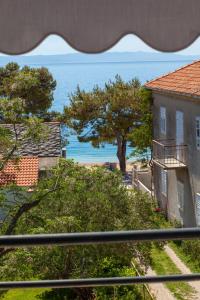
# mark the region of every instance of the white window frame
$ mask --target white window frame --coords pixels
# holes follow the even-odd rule
[[[200,193],[196,193],[196,200],[195,198],[196,202],[195,200],[196,208],[196,220],[197,226],[200,226]]]
[[[162,135],[166,135],[166,124],[167,126],[166,117],[166,107],[162,106],[160,108],[160,132]]]
[[[167,171],[163,169],[161,169],[161,193],[165,196],[167,196],[167,184],[168,186],[167,177]]]
[[[200,149],[200,116],[198,116],[197,118],[196,116],[195,125],[195,129],[196,143],[196,147],[199,151]]]

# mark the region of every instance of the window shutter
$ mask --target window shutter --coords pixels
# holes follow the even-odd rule
[[[182,182],[178,181],[177,180],[177,184],[178,190],[177,189],[178,194],[178,198],[179,204],[178,204],[181,211],[185,210],[184,209],[184,184]]]
[[[165,107],[161,107],[160,110],[160,133],[166,135],[166,109]]]
[[[161,189],[162,195],[163,193],[166,197],[167,193],[167,171],[166,171],[162,169],[161,170]]]
[[[196,196],[196,216],[197,226],[200,226],[200,193],[197,193]]]
[[[200,117],[197,117],[196,120],[196,145],[197,149],[200,149]]]

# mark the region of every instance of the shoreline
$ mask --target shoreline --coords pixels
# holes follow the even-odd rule
[[[95,162],[97,163],[93,162],[78,162],[78,163],[80,166],[84,166],[89,168],[94,167],[100,167],[105,166],[109,164],[115,168],[119,169],[119,163],[115,162]],[[137,161],[131,163],[127,163],[126,167],[127,171],[132,171],[134,165],[139,164],[139,162],[135,162]]]

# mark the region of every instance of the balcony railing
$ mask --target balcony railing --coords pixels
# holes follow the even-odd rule
[[[182,144],[178,145],[175,140],[171,139],[172,140],[168,139],[169,140],[153,140],[153,161],[157,164],[165,169],[170,169],[183,168],[187,167],[187,145]]]
[[[129,242],[156,241],[181,240],[192,239],[200,239],[200,228],[182,228],[180,229],[156,230],[142,230],[132,231],[110,232],[73,233],[65,234],[56,234],[9,236],[0,236],[0,247],[13,248],[54,245],[65,246],[95,244],[120,243]],[[159,276],[149,276],[127,277],[92,278],[78,279],[47,280],[33,281],[22,281],[0,282],[0,290],[6,289],[27,288],[72,288],[109,286],[120,285],[127,285],[162,282],[181,281],[189,281],[200,280],[200,273],[196,273],[194,274],[183,274]]]

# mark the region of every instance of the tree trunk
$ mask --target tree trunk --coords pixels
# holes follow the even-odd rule
[[[124,174],[126,174],[126,146],[127,142],[124,138],[120,137],[117,137],[117,156],[119,161],[120,171]]]

